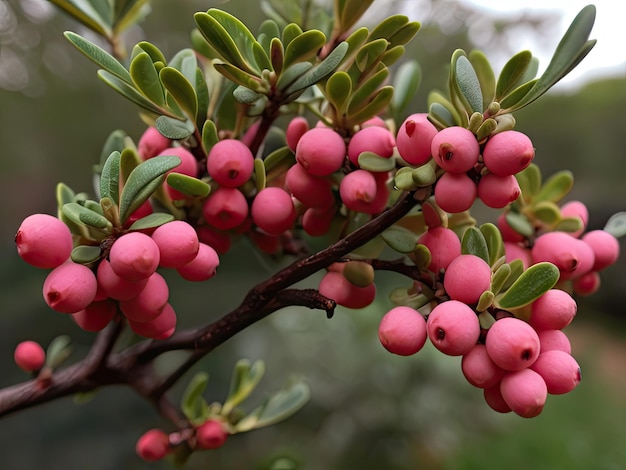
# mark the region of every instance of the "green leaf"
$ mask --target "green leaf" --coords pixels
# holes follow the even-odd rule
[[[477,50],[472,50],[468,57],[470,62],[473,67],[479,82],[483,98],[483,109],[487,109],[495,97],[496,81],[495,75],[490,63],[485,54]]]
[[[569,72],[588,54],[595,44],[596,40],[588,40],[592,28],[595,21],[596,9],[594,5],[587,5],[577,15],[559,43],[553,56],[548,66],[538,81],[521,102],[516,105],[517,110],[529,104],[541,96]]]
[[[302,408],[310,400],[310,390],[307,384],[301,381],[297,381],[271,396],[263,405],[254,410],[235,425],[236,432],[243,432],[275,424],[284,420]]]
[[[218,72],[236,84],[244,86],[254,90],[262,91],[261,86],[261,82],[259,78],[236,67],[228,63],[214,63],[213,66]]]
[[[460,115],[450,100],[448,100],[440,91],[433,91],[429,93],[427,102],[430,116],[446,125],[442,127],[449,127],[455,125],[459,125],[461,121]]]
[[[500,293],[510,276],[512,271],[510,265],[505,263],[498,268],[492,275],[490,290],[496,295]]]
[[[494,317],[487,311],[481,311],[478,316],[481,329],[485,329],[486,330],[490,328],[495,322],[496,321]]]
[[[102,169],[106,161],[113,152],[116,151],[121,153],[127,145],[128,134],[123,130],[119,129],[110,133],[105,142],[101,151],[99,167],[96,171],[101,174]]]
[[[131,60],[137,55],[142,52],[146,52],[150,57],[153,63],[162,62],[160,63],[166,64],[167,62],[165,57],[158,47],[151,43],[146,41],[141,41],[134,46],[131,52]]]
[[[142,163],[142,160],[138,154],[137,151],[131,148],[126,148],[121,152],[120,165],[120,174],[123,181],[126,182],[130,174],[138,165]]]
[[[254,159],[254,167],[255,185],[258,193],[266,187],[267,178],[264,161],[260,159]]]
[[[559,278],[559,270],[552,264],[548,262],[541,262],[531,266],[525,271],[521,275],[505,292],[497,297],[495,303],[496,307],[507,310],[520,308],[532,302],[556,285]]]
[[[112,223],[102,215],[76,202],[71,202],[64,205],[62,209],[62,213],[73,222],[77,224],[82,224],[101,230],[108,230],[112,229]]]
[[[481,313],[485,311],[492,306],[495,296],[493,292],[489,290],[482,292],[479,298],[476,307],[476,311]]]
[[[584,228],[582,221],[579,217],[566,217],[560,218],[556,224],[552,227],[556,231],[562,231],[571,233],[576,232]]]
[[[340,32],[346,32],[356,23],[372,4],[374,0],[337,0],[334,5],[335,7],[335,19],[338,23]]]
[[[416,21],[408,23],[399,29],[393,34],[387,38],[389,42],[389,48],[392,49],[406,44],[412,40],[419,31],[421,27],[420,23]]]
[[[211,190],[210,185],[203,181],[188,175],[175,172],[170,172],[167,176],[166,180],[168,185],[187,196],[192,197],[204,198],[208,196]]]
[[[361,27],[352,32],[344,41],[349,44],[348,50],[346,56],[352,56],[357,51],[364,45],[368,38],[369,32],[366,27]]]
[[[135,88],[119,78],[105,70],[99,70],[98,75],[104,82],[130,101],[152,113],[159,115],[165,112],[163,109],[156,105],[135,89]]]
[[[130,85],[133,83],[130,74],[122,64],[110,54],[95,44],[77,34],[67,30],[64,35],[76,48],[88,58],[108,72]]]
[[[397,15],[392,15],[386,18],[373,28],[369,35],[368,40],[371,41],[383,38],[387,40],[399,30],[409,23],[409,19],[406,15],[396,14]]]
[[[525,50],[516,54],[507,61],[499,75],[496,87],[496,101],[501,101],[507,95],[521,84],[520,81],[524,77],[527,70],[531,63],[532,57],[532,52]]]
[[[207,154],[209,153],[211,149],[219,140],[217,129],[214,122],[208,119],[204,124],[202,131],[202,142],[204,149]]]
[[[363,72],[369,69],[374,65],[380,62],[382,55],[387,49],[388,43],[386,39],[381,38],[367,43],[358,50],[355,59],[355,64],[360,72]]]
[[[394,186],[402,191],[413,191],[419,187],[415,182],[413,177],[412,168],[408,167],[403,167],[398,170],[394,176]]]
[[[193,122],[189,120],[182,121],[166,116],[159,116],[155,122],[156,129],[164,136],[173,140],[180,140],[185,139],[194,133],[195,128]]]
[[[540,168],[532,162],[528,167],[515,175],[519,183],[523,198],[527,201],[533,200],[541,188],[542,182],[542,178]]]
[[[208,86],[205,80],[203,71],[197,66],[196,71],[195,89],[197,98],[197,115],[195,124],[198,129],[202,129],[207,119],[210,99],[208,88]]]
[[[309,62],[302,62],[300,63],[296,63],[286,68],[283,72],[279,77],[276,86],[276,88],[280,90],[284,90],[294,83],[297,80],[307,72],[313,68],[313,64]]]
[[[365,108],[375,97],[389,76],[389,68],[384,67],[376,73],[371,76],[366,80],[358,85],[351,97],[348,108],[348,115],[354,114]]]
[[[54,370],[63,363],[70,355],[72,351],[71,340],[68,335],[61,335],[54,338],[47,347],[46,354],[46,365]]]
[[[460,55],[455,63],[455,79],[461,93],[469,104],[471,111],[476,112],[483,112],[483,96],[479,80],[469,59],[466,56]]]
[[[128,230],[132,231],[136,231],[156,228],[160,226],[170,222],[176,218],[172,214],[162,213],[153,213],[146,216],[136,220],[129,228]]]
[[[461,246],[463,254],[471,254],[483,259],[486,263],[490,264],[490,255],[488,249],[487,241],[481,230],[476,227],[469,227],[463,235]]]
[[[119,200],[120,174],[120,163],[121,155],[119,151],[113,151],[104,163],[100,178],[100,198],[110,198],[113,202],[117,204]]]
[[[247,72],[258,76],[261,71],[258,66],[253,54],[253,45],[256,41],[253,35],[243,23],[232,15],[224,11],[212,8],[205,13],[199,12],[194,15],[198,28],[209,43],[223,58],[235,66]]]
[[[553,201],[539,201],[532,206],[532,213],[535,218],[539,220],[545,224],[551,225],[557,223],[561,218],[561,214],[560,209]]]
[[[302,75],[289,86],[286,90],[286,92],[291,93],[307,88],[321,80],[334,71],[334,70],[342,61],[348,49],[348,45],[345,41],[336,46],[330,54],[324,59]]]
[[[524,98],[536,83],[538,79],[534,79],[527,82],[514,89],[501,100],[501,109],[506,110],[516,109],[517,104]]]
[[[78,6],[75,1],[65,0],[50,0],[50,2],[60,8],[82,24],[88,28],[101,35],[107,37],[111,35],[111,26],[109,22],[105,20],[93,6],[85,2],[81,2]]]
[[[291,23],[286,25],[283,29],[281,37],[282,44],[287,48],[291,42],[303,33],[302,28],[296,23]]]
[[[403,227],[393,225],[381,233],[381,237],[391,248],[400,253],[412,253],[415,249],[418,237],[415,233]]]
[[[537,202],[542,201],[547,201],[558,202],[566,196],[572,188],[574,183],[573,173],[568,170],[562,170],[549,177],[543,185],[540,191],[538,192],[533,200]]]
[[[489,259],[487,261],[490,266],[494,266],[499,259],[505,254],[502,236],[497,226],[492,223],[485,223],[480,226],[480,231],[484,237],[489,255]]]
[[[293,153],[288,146],[284,146],[274,151],[265,157],[264,162],[265,170],[268,174],[272,171],[276,169],[284,167],[287,168],[291,167],[295,162],[295,158]]]
[[[90,264],[96,261],[101,258],[102,252],[100,246],[80,245],[74,247],[71,253],[71,258],[73,262],[86,265]]]
[[[159,74],[159,79],[163,85],[192,122],[196,120],[198,108],[198,97],[193,86],[185,76],[178,70],[172,67],[164,67]],[[195,77],[196,68],[194,68],[194,75]]]
[[[66,204],[71,202],[75,202],[75,193],[70,187],[63,183],[58,183],[56,187],[56,199],[57,205],[60,209]]]
[[[263,361],[257,361],[252,364],[246,359],[240,359],[237,363],[233,372],[228,396],[222,407],[222,414],[226,416],[237,406],[247,398],[256,387],[264,375],[265,369],[265,365]]]
[[[120,218],[123,225],[126,222],[129,216],[151,196],[163,182],[166,173],[179,165],[181,161],[179,157],[161,155],[147,160],[136,167],[130,174],[122,191],[120,199]]]
[[[330,76],[326,83],[325,90],[328,101],[333,105],[336,110],[338,115],[342,115],[345,110],[348,99],[352,92],[352,81],[349,75],[343,71],[337,71]]]
[[[374,153],[367,151],[365,151],[358,155],[358,163],[360,168],[367,170],[371,172],[386,172],[390,171],[395,168],[396,164],[394,158],[388,158],[382,157]]]
[[[159,80],[159,75],[151,58],[146,52],[141,52],[134,57],[130,65],[130,74],[134,84],[149,100],[162,107],[165,103],[165,97],[163,89]]]
[[[406,62],[399,66],[393,82],[394,90],[391,106],[395,114],[398,115],[406,108],[416,94],[422,79],[422,69],[417,61],[412,60]]]
[[[196,373],[187,386],[183,395],[181,403],[181,409],[183,413],[192,424],[201,424],[208,416],[208,404],[202,395],[207,387],[209,377],[208,373],[203,372]]]
[[[296,62],[308,61],[314,58],[319,50],[323,47],[326,41],[326,37],[321,31],[315,30],[309,30],[297,36],[286,45],[284,57],[284,62],[286,66],[288,66]]]
[[[509,267],[510,265],[511,272],[509,276],[505,281],[501,288],[501,291],[505,291],[510,288],[513,283],[518,279],[525,270],[524,263],[521,259],[515,259],[508,263]]]
[[[617,238],[623,237],[626,233],[626,212],[618,212],[611,216],[605,225],[603,229]]]
[[[113,25],[115,33],[118,34],[122,32],[138,22],[150,11],[149,0],[129,0],[123,1],[117,0],[115,3],[115,19]]]
[[[505,216],[506,221],[509,226],[518,233],[525,237],[530,237],[534,235],[534,227],[525,215],[516,212],[508,211]]]
[[[246,87],[240,85],[234,90],[233,94],[236,100],[241,103],[251,105],[258,101],[260,99],[264,97],[265,95],[256,92]]]
[[[392,86],[386,86],[377,91],[367,105],[360,109],[358,112],[350,113],[349,118],[355,123],[361,123],[382,113],[388,106],[392,99],[394,90]]]

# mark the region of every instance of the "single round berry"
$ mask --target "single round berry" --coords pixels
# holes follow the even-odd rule
[[[305,117],[300,116],[296,116],[291,120],[287,126],[286,131],[286,141],[288,146],[292,152],[296,152],[297,145],[301,137],[309,130],[309,126],[308,122]]]
[[[521,260],[525,269],[526,269],[533,264],[531,249],[519,243],[515,242],[504,241],[505,256],[506,262],[509,263],[517,259]]]
[[[611,234],[604,230],[593,230],[586,233],[582,236],[582,241],[590,246],[594,253],[594,263],[592,269],[594,271],[600,271],[615,263],[619,257],[620,247],[618,240]]]
[[[479,199],[487,206],[493,208],[503,208],[518,199],[521,193],[518,181],[513,175],[501,176],[491,173],[487,173],[481,177],[477,187]]]
[[[120,309],[129,320],[136,322],[144,322],[152,320],[160,315],[169,298],[169,289],[166,280],[159,273],[155,272],[149,277],[143,290],[134,298],[119,303]]]
[[[454,259],[461,255],[461,242],[455,232],[445,227],[440,226],[429,229],[418,238],[418,243],[422,244],[428,248],[431,254],[431,262],[428,268],[430,271],[437,274],[442,269],[446,269]]]
[[[473,180],[464,173],[444,173],[436,183],[434,193],[436,203],[443,210],[450,213],[459,213],[469,210],[478,196],[478,192],[477,187]]]
[[[98,285],[95,274],[87,267],[81,264],[70,262],[66,262],[51,271],[46,278],[43,285],[43,295],[46,302],[53,310],[63,313],[75,313],[87,307],[94,299],[96,295]]]
[[[23,370],[29,372],[37,371],[43,367],[45,363],[45,352],[38,342],[27,340],[19,343],[16,347],[14,353],[14,362]]]
[[[503,378],[500,385],[500,391],[505,402],[515,413],[522,417],[529,418],[539,415],[543,409],[547,398],[547,387],[545,381],[538,373],[531,369],[527,368],[516,371],[507,372]]]
[[[572,279],[592,270],[594,264],[595,256],[593,251],[589,244],[566,233],[556,231],[543,234],[536,239],[531,252],[533,263],[537,263],[545,261],[553,263],[560,270],[560,279],[565,280]]]
[[[571,233],[571,235],[577,238],[583,233],[587,226],[589,218],[589,214],[588,209],[585,204],[579,201],[574,200],[566,203],[561,206],[560,210],[562,218],[569,217],[575,217],[581,220],[581,228],[576,231]]]
[[[128,300],[138,295],[146,285],[148,277],[137,281],[132,281],[119,276],[112,268],[110,262],[106,259],[102,259],[99,264],[96,272],[99,291],[101,291],[105,297],[109,297],[116,300]]]
[[[373,283],[365,287],[359,287],[349,282],[341,272],[330,271],[325,274],[320,282],[318,290],[320,294],[335,301],[337,304],[347,308],[358,309],[363,308],[369,305],[374,301],[376,294],[376,285]]]
[[[431,152],[435,160],[440,167],[451,173],[464,173],[472,169],[478,161],[480,150],[479,145],[473,133],[467,129],[459,126],[452,126],[441,130],[433,138],[431,144]]]
[[[478,388],[488,388],[493,386],[499,384],[505,373],[503,369],[497,366],[490,357],[486,350],[486,346],[482,344],[476,344],[470,351],[463,355],[461,366],[463,374],[469,383]]]
[[[25,261],[35,267],[46,269],[56,268],[67,260],[71,254],[73,245],[71,232],[67,225],[59,219],[47,214],[32,214],[23,220],[15,236],[15,240],[19,256]]]
[[[151,126],[146,129],[138,141],[137,149],[138,153],[143,160],[149,159],[159,154],[166,149],[170,147],[172,143],[171,140],[161,134],[155,127]]]
[[[104,300],[102,301],[95,301],[90,304],[84,309],[73,314],[71,314],[73,319],[79,327],[86,331],[93,332],[98,332],[105,328],[113,319],[117,311],[117,307],[115,302],[111,300]]]
[[[593,294],[598,291],[601,285],[601,278],[598,272],[592,271],[582,275],[578,277],[572,281],[572,286],[576,294],[582,296],[587,296]]]
[[[169,453],[170,449],[169,438],[166,433],[159,429],[151,429],[142,435],[139,439],[136,445],[136,454],[142,459],[149,462],[161,460]]]
[[[364,128],[355,133],[351,138],[347,150],[349,159],[354,165],[358,167],[358,157],[363,152],[371,152],[381,157],[388,158],[392,156],[395,145],[395,139],[392,133],[387,128],[376,126]]]
[[[537,334],[533,328],[527,323],[522,320],[512,317],[505,317],[495,322],[490,328],[487,333],[485,342],[487,351],[489,355],[496,365],[503,369],[510,371],[515,371],[523,369],[529,366],[536,360],[539,355],[540,349],[540,342]]]
[[[160,257],[159,264],[165,268],[176,268],[184,265],[188,263],[196,257],[199,247],[199,243],[198,236],[194,228],[186,222],[182,221],[172,221],[157,227],[151,236],[159,248]]]
[[[304,213],[301,220],[302,227],[307,234],[311,236],[321,236],[327,234],[330,228],[336,213],[336,208],[332,207],[329,209],[308,208]]]
[[[388,311],[383,317],[379,325],[378,335],[381,343],[385,349],[392,353],[404,356],[412,355],[421,350],[425,343],[427,338],[426,323],[424,316],[414,309],[406,306],[398,306]]]
[[[431,155],[431,142],[438,132],[436,128],[428,119],[428,113],[418,113],[408,116],[399,128],[396,137],[396,143],[398,152],[404,161],[411,165],[418,166],[422,165],[430,159]]]
[[[577,311],[577,306],[576,302],[571,295],[564,291],[559,289],[550,289],[534,301],[531,306],[531,315],[528,323],[536,330],[557,329],[562,329],[571,323],[575,316]]]
[[[560,350],[570,354],[572,351],[570,342],[566,334],[560,330],[542,330],[537,332],[540,342],[540,354],[552,350]]]
[[[445,271],[444,286],[446,292],[452,299],[460,301],[467,304],[476,304],[483,292],[489,290],[491,281],[491,268],[483,259],[477,256],[469,254],[465,254],[459,256],[453,260]]]
[[[564,394],[569,392],[575,388],[580,382],[581,378],[581,373],[579,365],[571,355],[563,351],[556,350],[552,350],[541,354],[531,367],[531,369],[538,373],[544,380],[546,384],[548,393],[553,394]]]
[[[498,216],[496,224],[502,236],[504,242],[508,242],[517,243],[524,241],[524,236],[512,228],[509,224],[506,218],[506,213],[504,212]]]
[[[484,388],[483,393],[485,401],[489,407],[496,411],[500,413],[508,413],[512,411],[510,406],[506,402],[502,396],[500,389],[500,381],[498,383],[490,387]]]
[[[248,147],[240,141],[235,139],[225,139],[216,143],[211,149],[207,157],[207,170],[210,176],[220,185],[226,187],[239,187],[248,181],[252,175],[254,168],[254,157]]]
[[[508,130],[496,134],[489,138],[483,150],[483,161],[491,173],[502,176],[515,175],[530,165],[534,157],[535,153],[531,140],[524,134],[520,132],[512,130]]]
[[[207,223],[213,227],[220,230],[230,230],[242,224],[248,215],[249,211],[248,203],[242,192],[235,188],[221,187],[211,193],[204,203],[202,210],[203,215]]]
[[[320,208],[322,209],[331,207],[335,201],[331,186],[330,180],[323,178],[313,176],[306,171],[300,164],[294,164],[287,172],[285,178],[285,185],[288,191],[299,201],[308,208]]]
[[[197,230],[199,241],[208,245],[215,249],[216,252],[221,255],[227,253],[230,249],[232,245],[232,237],[230,233],[216,230],[206,225],[201,225]]]
[[[369,212],[369,205],[376,199],[377,185],[376,180],[371,172],[360,169],[349,173],[342,179],[339,188],[342,201],[348,209],[358,212]]]
[[[109,259],[112,269],[118,276],[131,281],[138,281],[147,278],[155,272],[158,267],[160,260],[160,254],[158,246],[150,236],[139,232],[129,232],[116,239],[111,248],[109,254]]]
[[[346,146],[342,137],[330,128],[322,127],[316,127],[309,130],[302,135],[296,147],[296,161],[304,167],[309,174],[316,176],[328,176],[340,169],[343,165],[346,154]]]
[[[198,252],[195,258],[187,264],[178,268],[177,271],[181,277],[189,281],[198,282],[207,280],[213,277],[219,264],[219,257],[216,251],[210,246],[204,243],[200,243]]]
[[[196,428],[195,434],[198,447],[202,449],[216,449],[222,446],[226,441],[229,435],[221,421],[210,419],[205,422]]]
[[[428,337],[435,347],[445,354],[453,356],[458,356],[466,354],[476,345],[480,335],[480,325],[476,314],[473,309],[461,302],[454,300],[450,300],[438,304],[432,311],[428,317],[427,324]]]
[[[276,187],[266,187],[259,192],[253,200],[250,213],[253,221],[263,231],[270,235],[278,235],[286,231],[292,227],[297,217],[297,214],[290,195],[283,189]]]
[[[149,338],[160,340],[168,338],[174,334],[177,321],[176,314],[171,304],[167,303],[160,313],[155,319],[145,322],[136,322],[129,320],[128,323],[130,327],[136,334]]]

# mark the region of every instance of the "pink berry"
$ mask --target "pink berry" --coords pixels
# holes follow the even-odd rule
[[[442,227],[436,227],[429,229],[418,238],[418,243],[425,245],[430,251],[431,255],[431,262],[428,268],[432,272],[437,274],[442,269],[446,269],[452,261],[454,259],[461,255],[461,242],[457,235],[450,229]]]
[[[189,281],[198,282],[207,280],[213,277],[219,264],[219,257],[216,251],[210,246],[203,243],[200,243],[198,252],[195,258],[187,264],[178,268],[177,271],[181,277]]]
[[[492,173],[488,173],[482,176],[478,184],[478,196],[483,203],[489,207],[494,208],[503,208],[518,199],[521,193],[520,187],[515,176],[510,175],[506,176],[500,176]]]
[[[460,356],[466,354],[476,345],[480,335],[480,327],[477,315],[472,309],[465,304],[455,300],[449,300],[437,305],[428,316],[427,325],[428,336],[435,347],[445,354],[453,356]]]
[[[538,373],[527,368],[520,370],[506,373],[501,382],[500,389],[503,399],[512,410],[521,417],[530,418],[539,415],[543,409],[547,398],[547,387],[545,381]]]
[[[509,263],[517,259],[521,260],[525,270],[534,263],[531,256],[531,250],[524,246],[519,243],[505,241],[504,244],[506,262]]]
[[[328,209],[307,208],[303,215],[301,222],[303,228],[306,233],[311,236],[321,236],[326,234],[330,229],[336,213],[336,208],[332,207]]]
[[[207,158],[207,169],[210,176],[220,185],[226,187],[239,187],[248,181],[252,175],[254,168],[254,157],[248,147],[240,141],[235,139],[225,139],[216,143],[211,149]]]
[[[388,158],[392,156],[395,145],[395,139],[392,133],[387,128],[376,126],[364,128],[355,133],[350,139],[347,150],[349,159],[354,165],[358,167],[358,157],[363,152],[371,152],[381,157]]]
[[[146,129],[138,141],[137,149],[140,156],[143,160],[146,160],[152,158],[171,146],[171,140],[162,135],[155,127],[151,126]]]
[[[580,383],[581,377],[581,373],[579,365],[571,355],[563,351],[556,350],[553,350],[542,353],[531,367],[531,369],[538,373],[544,380],[546,384],[548,393],[553,394],[562,394],[567,393],[574,389]]]
[[[21,224],[15,236],[15,240],[19,256],[26,262],[36,267],[46,269],[56,268],[63,263],[70,257],[73,246],[72,235],[67,225],[58,218],[45,214],[34,214],[25,218]]]
[[[582,223],[581,228],[577,231],[570,234],[575,237],[579,237],[584,231],[587,226],[589,218],[589,213],[587,208],[585,204],[579,201],[570,201],[563,205],[560,209],[562,217],[576,217],[580,219]]]
[[[472,169],[478,161],[480,150],[479,145],[473,133],[467,129],[459,126],[453,126],[441,130],[433,138],[431,144],[431,153],[438,165],[442,168],[451,173],[464,173]]]
[[[285,185],[289,192],[299,201],[308,208],[328,208],[334,205],[335,199],[331,187],[331,183],[328,179],[316,177],[311,175],[299,164],[294,164],[287,172],[285,178]]]
[[[589,271],[593,268],[595,256],[593,251],[589,245],[581,240],[573,237],[564,232],[549,232],[542,235],[537,238],[531,252],[533,263],[537,263],[545,261],[553,263],[560,270],[560,279],[565,280],[572,279],[581,275]]]
[[[330,128],[320,127],[316,127],[305,132],[298,142],[296,149],[296,161],[304,167],[309,174],[316,176],[328,176],[340,169],[343,165],[346,154],[346,146],[342,137]]]
[[[151,236],[159,248],[160,258],[159,265],[165,268],[176,268],[186,264],[193,260],[197,254],[199,245],[198,235],[193,227],[185,221],[173,221],[157,227]]]
[[[501,213],[497,219],[497,226],[501,233],[504,242],[508,242],[517,243],[524,241],[524,236],[519,233],[512,228],[509,224],[506,219],[506,213]]]
[[[109,253],[109,259],[112,269],[118,276],[131,281],[138,281],[147,278],[153,274],[158,267],[160,260],[160,255],[159,248],[153,239],[148,235],[138,232],[128,232],[114,241]]]
[[[136,322],[129,320],[128,323],[130,327],[136,334],[149,338],[160,340],[169,338],[175,331],[176,323],[177,321],[176,314],[172,306],[168,302],[161,312],[155,319],[145,322]]]
[[[358,212],[369,212],[368,206],[375,199],[377,190],[376,180],[370,171],[363,170],[356,170],[346,175],[341,181],[339,189],[342,201],[348,209]]]
[[[300,116],[296,116],[291,120],[287,126],[286,131],[286,141],[289,148],[294,152],[296,152],[297,144],[302,136],[309,130],[309,126],[308,122],[305,117]]]
[[[198,176],[198,163],[194,156],[190,151],[183,147],[169,147],[158,154],[161,155],[176,156],[181,159],[181,163],[176,167],[168,172],[169,173],[174,172],[193,177]],[[172,200],[181,200],[186,198],[186,196],[165,183],[165,188]]]
[[[216,449],[222,446],[226,441],[229,435],[224,426],[220,421],[214,419],[210,419],[205,422],[196,428],[195,436],[198,447],[202,449]]]
[[[139,457],[148,462],[157,461],[163,459],[170,451],[169,437],[166,433],[159,429],[151,429],[142,435],[139,439],[136,445],[136,452]]]
[[[476,344],[470,351],[463,355],[461,366],[463,374],[469,383],[478,388],[488,388],[493,386],[499,384],[504,375],[505,371],[496,365],[487,353],[486,346],[482,344]]]
[[[478,195],[477,187],[473,180],[464,173],[444,173],[436,183],[434,193],[436,202],[440,208],[449,213],[457,213],[469,210],[476,199]]]
[[[378,333],[379,339],[381,343],[389,352],[400,355],[405,356],[414,354],[421,350],[425,343],[427,338],[426,323],[424,316],[414,309],[406,306],[398,306],[388,311],[383,317],[380,323]]]
[[[613,235],[606,231],[602,230],[593,230],[586,233],[582,236],[582,241],[588,244],[594,252],[594,263],[592,269],[594,271],[600,271],[615,263],[619,257],[620,247],[618,240]]]
[[[489,138],[483,150],[483,161],[491,173],[502,176],[515,175],[530,165],[534,157],[535,153],[533,145],[530,139],[524,134],[520,132],[512,130],[508,130],[499,133]]]
[[[215,249],[216,252],[221,255],[227,253],[230,249],[232,245],[232,238],[230,233],[217,230],[205,225],[204,225],[197,228],[198,237],[200,242],[208,245]]]
[[[320,282],[318,290],[324,296],[334,300],[337,304],[347,308],[358,309],[363,308],[369,305],[374,301],[376,294],[376,287],[374,282],[366,287],[358,287],[348,281],[341,272],[330,271],[325,274]]]
[[[572,351],[570,342],[566,334],[560,330],[542,330],[537,332],[540,342],[540,354],[552,350],[560,350],[570,354]]]
[[[531,315],[528,323],[536,330],[557,329],[562,329],[569,325],[576,315],[577,309],[576,301],[565,291],[558,289],[550,289],[534,301],[531,306]]]
[[[266,234],[266,233],[255,230],[248,232],[249,237],[253,241],[255,245],[261,252],[272,255],[277,253],[280,250],[281,246],[280,236],[275,236]]]
[[[71,262],[66,262],[51,271],[46,278],[43,285],[43,295],[46,302],[53,310],[63,313],[75,313],[87,307],[95,298],[97,291],[97,282],[96,277],[92,271],[84,265]]]
[[[599,273],[595,271],[591,271],[582,275],[578,277],[572,281],[572,285],[575,293],[582,296],[587,296],[593,294],[598,291],[601,285],[601,279]]]
[[[152,320],[159,316],[162,310],[168,301],[169,297],[169,289],[166,281],[160,274],[155,272],[148,279],[144,288],[137,296],[132,299],[124,301],[120,301],[119,305],[121,310],[128,319],[135,322],[144,322]]]
[[[113,271],[110,262],[106,259],[102,259],[99,264],[97,270],[97,275],[98,287],[105,297],[109,297],[116,300],[128,300],[139,294],[147,282],[148,277],[137,281],[133,281],[123,278]]]
[[[495,322],[488,331],[486,337],[486,348],[489,355],[496,365],[503,369],[510,371],[515,371],[520,370],[529,366],[537,359],[540,351],[540,342],[537,334],[533,328],[527,323],[522,320],[512,317],[505,317]]]
[[[37,371],[43,367],[45,363],[45,352],[38,342],[28,340],[30,341],[26,341],[20,342],[15,349],[14,354],[14,361],[23,371],[30,372]]]
[[[97,332],[105,328],[113,319],[117,311],[117,308],[115,302],[110,300],[93,302],[84,309],[71,315],[73,319],[84,331]]]
[[[476,304],[479,298],[483,292],[489,290],[491,281],[491,268],[485,261],[477,256],[469,254],[465,254],[457,257],[451,262],[445,272],[444,283],[444,287],[447,293],[452,299],[460,301],[467,304]]]
[[[221,187],[211,193],[204,203],[202,210],[204,218],[209,225],[220,230],[230,230],[242,224],[248,215],[249,211],[248,203],[242,192],[235,188]]]
[[[286,231],[292,227],[297,217],[297,214],[290,195],[282,189],[277,187],[266,187],[257,194],[252,203],[251,210],[251,217],[255,224],[262,230],[270,235],[278,235]]]
[[[485,401],[489,407],[496,411],[500,413],[508,413],[512,411],[510,406],[506,402],[502,396],[500,389],[500,382],[495,385],[490,387],[484,388],[483,392]]]
[[[428,113],[411,114],[400,126],[396,136],[396,141],[397,149],[402,159],[411,165],[419,166],[427,162],[431,156],[431,142],[438,132],[436,128],[428,119]]]

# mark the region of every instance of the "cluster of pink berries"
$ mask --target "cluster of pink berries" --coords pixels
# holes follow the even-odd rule
[[[172,451],[175,444],[171,441],[170,437],[175,441],[179,440],[176,435],[169,435],[161,429],[156,428],[146,431],[138,440],[136,446],[136,452],[140,458],[146,461],[151,462],[160,460],[164,458]],[[209,418],[202,424],[194,428],[192,436],[185,441],[195,449],[204,450],[217,449],[225,443],[229,435],[228,431],[222,421],[214,418]],[[177,445],[182,442],[176,442]]]
[[[118,310],[123,313],[133,331],[142,336],[158,339],[167,338],[173,334],[176,324],[176,314],[169,301],[169,289],[163,276],[156,271],[158,267],[175,269],[185,280],[200,281],[209,279],[214,275],[219,262],[218,254],[210,246],[200,242],[193,227],[182,221],[173,221],[157,227],[150,235],[140,232],[127,232],[114,239],[105,256],[92,267],[73,262],[71,256],[73,245],[72,235],[67,225],[57,218],[44,214],[33,214],[23,221],[16,235],[17,250],[22,259],[34,266],[51,270],[44,281],[43,290],[44,301],[55,311],[70,314],[79,326],[88,331],[98,331],[104,328],[113,318]]]
[[[427,114],[413,114],[402,123],[397,134],[397,147],[399,155],[410,165],[420,166],[428,162],[432,156],[439,167],[445,171],[437,181],[434,191],[435,201],[445,212],[456,213],[467,211],[478,197],[487,207],[502,208],[519,198],[520,188],[514,175],[526,168],[532,162],[535,152],[531,141],[524,133],[511,130],[501,132],[490,137],[483,145],[479,145],[475,135],[468,129],[458,126],[449,127],[438,131],[427,118]]]
[[[513,230],[508,224],[504,215],[499,216],[498,225],[503,237],[507,261],[515,259],[521,259],[525,267],[541,262],[546,261],[553,263],[560,271],[560,280],[570,282],[574,291],[581,295],[590,295],[598,290],[601,282],[599,272],[616,262],[619,256],[620,248],[618,240],[608,232],[600,229],[585,232],[589,217],[587,207],[581,201],[570,201],[560,208],[562,217],[578,217],[581,222],[581,228],[575,232],[552,231],[542,232],[535,236],[533,240],[529,240]]]

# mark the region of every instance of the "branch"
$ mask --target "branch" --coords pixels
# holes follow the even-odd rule
[[[116,353],[110,352],[122,326],[121,320],[113,323],[97,337],[91,350],[85,359],[53,374],[49,386],[42,388],[40,382],[33,380],[0,390],[0,417],[22,409],[80,392],[88,392],[107,385],[128,384],[140,395],[157,405],[161,412],[178,423],[182,423],[163,401],[165,392],[194,364],[204,356],[242,330],[282,308],[291,305],[296,305],[325,310],[330,317],[334,309],[334,302],[322,296],[315,290],[296,290],[289,287],[337,261],[376,236],[407,214],[418,202],[407,192],[395,205],[355,231],[323,250],[306,258],[296,261],[249,291],[241,305],[215,322],[201,328],[177,332],[171,337],[162,341],[147,340]],[[172,350],[188,350],[193,351],[188,360],[169,376],[164,378],[159,377],[152,367],[153,360],[160,355]]]

